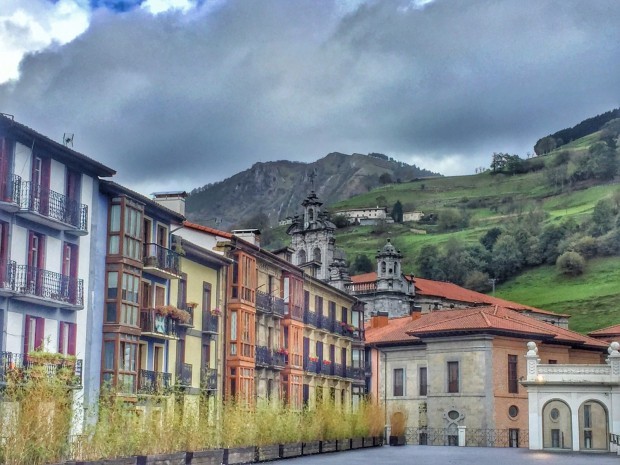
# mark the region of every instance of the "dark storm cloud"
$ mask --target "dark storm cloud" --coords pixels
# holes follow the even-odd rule
[[[16,114],[16,119],[52,137],[67,132],[76,132],[75,148],[117,169],[119,181],[142,190],[190,188],[234,174],[257,161],[284,159],[311,161],[331,151],[384,152],[406,161],[411,155],[425,168],[443,167],[452,155],[452,171],[472,172],[475,166],[487,165],[491,151],[516,151],[524,155],[539,137],[619,105],[620,97],[620,11],[615,0],[594,2],[580,1],[436,1],[419,10],[404,2],[375,2],[342,16],[342,9],[328,1],[284,2],[225,2],[215,9],[154,16],[139,10],[119,14],[98,10],[87,32],[67,46],[28,57],[22,64],[20,81],[0,87],[0,111]]]

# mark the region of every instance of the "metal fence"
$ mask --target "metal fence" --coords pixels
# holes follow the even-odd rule
[[[525,429],[486,429],[466,428],[465,435],[466,446],[471,447],[523,447],[527,448],[529,445],[529,431]],[[406,438],[407,444],[412,445],[458,446],[458,433],[456,429],[440,428],[415,428],[411,427],[406,429]]]

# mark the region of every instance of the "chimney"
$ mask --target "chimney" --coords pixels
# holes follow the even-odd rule
[[[377,312],[377,313],[371,316],[371,328],[381,328],[387,326],[389,323],[388,312]]]
[[[172,191],[170,192],[162,192],[152,193],[153,199],[154,201],[163,206],[184,216],[185,216],[185,200],[188,195],[186,191]]]
[[[241,229],[239,230],[232,230],[232,234],[239,238],[240,238],[252,244],[260,247],[260,230],[256,229]]]
[[[422,306],[412,305],[412,310],[411,308],[410,314],[412,318],[412,320],[416,320],[420,318],[422,315]]]

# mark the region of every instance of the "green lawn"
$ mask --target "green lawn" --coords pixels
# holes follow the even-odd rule
[[[580,277],[570,278],[559,275],[554,266],[543,266],[526,272],[497,287],[496,292],[497,296],[543,309],[572,315],[569,324],[571,329],[584,333],[620,322],[620,258],[613,258],[597,258],[588,262],[586,273]]]

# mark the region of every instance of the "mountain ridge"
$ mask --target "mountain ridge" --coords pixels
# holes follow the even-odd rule
[[[311,163],[283,160],[254,163],[251,167],[217,183],[209,184],[193,190],[188,197],[186,203],[186,214],[189,220],[204,224],[217,224],[218,228],[225,229],[237,224],[241,221],[255,216],[259,213],[265,214],[270,225],[275,225],[278,221],[297,214],[301,203],[310,190],[315,190],[323,202],[331,204],[368,191],[388,182],[409,180],[422,177],[438,176],[438,174],[422,168],[392,159],[382,154],[346,154],[338,152],[332,152]]]

